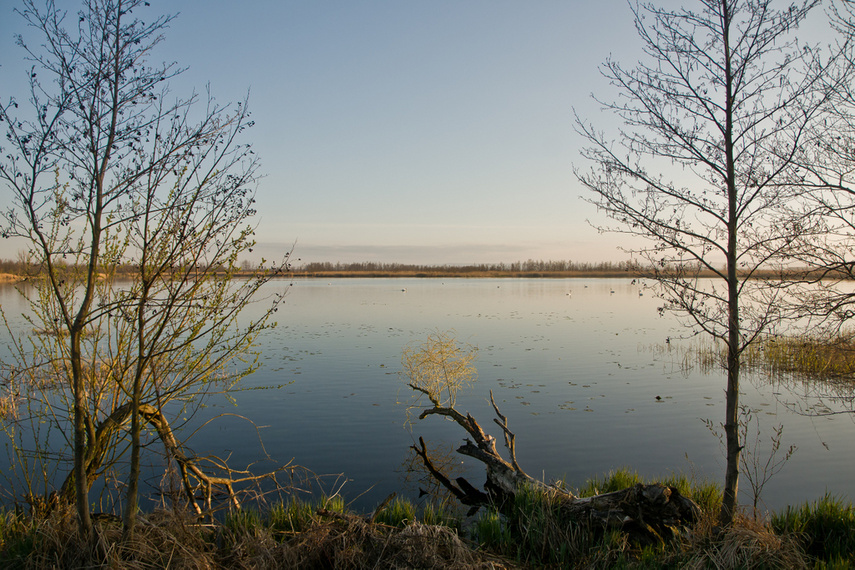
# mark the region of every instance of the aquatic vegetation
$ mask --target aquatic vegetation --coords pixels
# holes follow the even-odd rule
[[[747,346],[743,354],[742,365],[763,373],[773,379],[793,378],[810,381],[855,381],[855,333],[845,333],[832,338],[822,338],[806,336],[794,337],[771,335],[759,339]],[[696,368],[704,373],[723,369],[727,351],[722,343],[712,341],[684,343],[672,343],[669,338],[666,343],[654,345],[647,348],[660,358],[668,354],[678,367],[687,372]]]
[[[826,339],[807,337],[769,337],[757,345],[749,356],[748,362],[752,365],[765,367],[772,374],[790,373],[807,380],[852,380],[855,372],[855,337],[851,334],[843,334],[834,338]]]

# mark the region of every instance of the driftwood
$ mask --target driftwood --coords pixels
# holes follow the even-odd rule
[[[507,513],[522,486],[531,486],[547,493],[559,512],[561,519],[570,523],[602,528],[620,529],[639,542],[661,542],[679,534],[680,529],[697,520],[701,512],[696,503],[681,494],[676,488],[657,484],[640,484],[618,491],[585,498],[577,497],[570,492],[535,479],[524,472],[516,460],[515,435],[508,427],[507,418],[501,413],[490,391],[490,400],[497,417],[493,420],[502,430],[509,460],[502,457],[496,447],[496,439],[486,433],[470,414],[463,415],[452,407],[444,406],[426,390],[411,383],[410,388],[426,395],[434,405],[422,411],[419,417],[420,421],[434,414],[449,417],[470,434],[456,452],[480,461],[486,468],[486,482],[481,491],[461,476],[453,482],[435,465],[422,437],[412,448],[433,478],[465,505],[472,507],[469,514],[473,514],[479,507],[492,505]]]

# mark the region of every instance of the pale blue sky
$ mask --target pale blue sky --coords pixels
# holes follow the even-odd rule
[[[581,142],[573,130],[573,108],[606,127],[613,127],[590,98],[592,91],[611,99],[614,93],[596,68],[610,54],[629,65],[636,60],[638,44],[625,0],[483,0],[429,1],[373,0],[338,2],[314,0],[150,0],[152,13],[179,12],[156,56],[190,68],[172,86],[177,95],[209,85],[220,102],[241,100],[248,90],[256,126],[249,133],[266,175],[258,187],[258,249],[269,256],[286,250],[296,241],[296,255],[306,261],[383,261],[409,263],[457,263],[514,261],[524,259],[620,260],[627,257],[615,248],[622,237],[598,234],[585,220],[600,220],[594,208],[580,199],[581,187],[572,175]],[[25,82],[12,34],[20,29],[20,18],[10,14],[15,0],[4,0],[0,20],[0,97],[8,82]],[[78,2],[57,0],[74,12]]]

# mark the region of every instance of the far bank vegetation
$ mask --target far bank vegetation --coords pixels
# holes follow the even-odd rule
[[[492,263],[446,264],[416,264],[392,262],[329,262],[311,261],[292,265],[289,271],[278,275],[283,278],[381,278],[385,277],[418,278],[500,278],[655,278],[661,269],[642,265],[632,260],[587,262],[567,260],[529,260],[523,261]],[[753,278],[802,280],[820,277],[827,280],[852,280],[852,274],[841,272],[826,272],[821,276],[804,269],[794,268],[783,272],[779,269],[774,270],[758,271],[752,274]],[[26,262],[0,259],[0,282],[12,282],[39,278],[43,273],[43,268]],[[211,268],[216,272],[232,271],[235,277],[257,275],[258,265],[246,259],[233,268]],[[113,266],[109,277],[120,279],[131,279],[139,269],[126,263]],[[701,271],[698,277],[713,277],[713,271]],[[68,266],[69,272],[76,269],[72,266]]]

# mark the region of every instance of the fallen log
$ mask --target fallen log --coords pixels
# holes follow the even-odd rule
[[[481,491],[461,476],[451,481],[433,462],[422,437],[412,448],[432,477],[463,504],[471,507],[470,515],[482,506],[494,506],[505,514],[511,514],[517,494],[526,488],[532,488],[546,496],[562,521],[595,529],[619,529],[635,541],[644,544],[661,543],[674,537],[698,519],[701,513],[696,503],[683,495],[675,487],[656,484],[638,484],[619,491],[583,498],[577,497],[567,490],[547,484],[528,475],[516,461],[515,434],[509,429],[507,418],[501,413],[490,391],[490,400],[497,417],[493,420],[502,430],[510,459],[504,459],[496,448],[496,439],[485,432],[476,420],[469,414],[464,415],[451,406],[444,406],[434,392],[411,382],[410,387],[415,391],[427,396],[434,406],[423,410],[418,417],[422,421],[433,414],[448,417],[463,428],[469,435],[456,452],[482,462],[486,471],[486,481]]]

